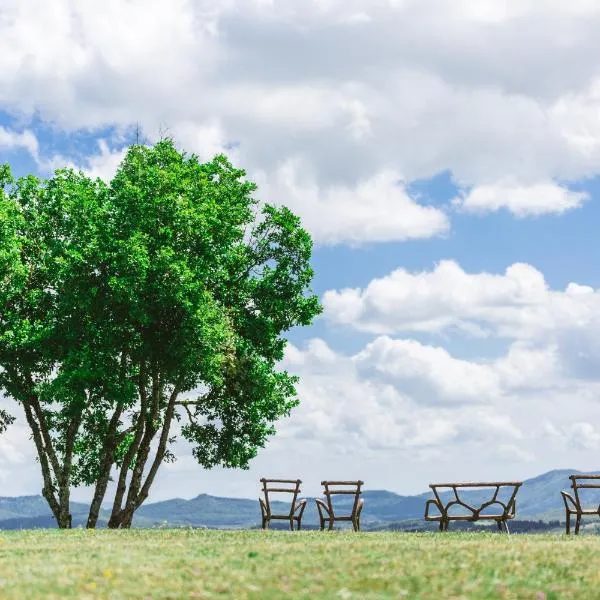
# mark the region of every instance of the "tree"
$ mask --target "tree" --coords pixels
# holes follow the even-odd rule
[[[294,326],[308,325],[321,310],[317,298],[310,293],[312,241],[297,217],[284,207],[264,206],[259,212],[254,186],[221,155],[202,165],[196,157],[179,152],[168,138],[151,147],[132,146],[109,186],[66,169],[45,183],[31,177],[14,183],[5,169],[3,194],[0,199],[0,235],[8,241],[0,258],[0,277],[11,282],[0,298],[5,309],[0,318],[0,386],[23,406],[36,444],[44,478],[44,494],[61,526],[67,526],[69,486],[82,484],[95,485],[87,526],[95,527],[111,476],[117,481],[109,527],[130,527],[135,510],[145,501],[161,463],[173,459],[173,423],[181,421],[181,435],[193,444],[193,454],[205,469],[216,465],[245,468],[274,431],[274,423],[296,406],[295,377],[277,369],[287,341],[281,335]]]
[[[0,346],[0,385],[4,392],[21,404],[35,444],[44,482],[42,491],[60,527],[69,526],[70,478],[78,432],[85,412],[95,406],[92,400],[101,391],[90,376],[95,358],[89,303],[93,296],[89,289],[89,265],[97,263],[99,247],[96,241],[101,228],[108,188],[99,181],[93,182],[80,174],[65,170],[57,172],[54,178],[44,183],[32,176],[15,181],[5,165],[0,170]],[[0,419],[5,426],[13,418],[4,412]]]

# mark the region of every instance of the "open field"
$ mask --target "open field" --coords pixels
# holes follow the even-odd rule
[[[600,598],[600,539],[595,536],[572,537],[543,535],[535,536],[511,536],[483,533],[408,534],[404,533],[294,532],[171,530],[90,531],[76,529],[68,531],[46,530],[0,532],[0,595],[1,599],[52,598],[171,599],[196,598],[393,598]]]

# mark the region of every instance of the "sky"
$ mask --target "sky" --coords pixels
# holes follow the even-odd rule
[[[413,495],[439,480],[521,480],[554,468],[599,469],[600,442],[600,240],[600,4],[595,0],[225,0],[106,0],[100,3],[71,0],[0,0],[0,162],[9,162],[15,173],[51,176],[53,169],[69,165],[109,181],[137,131],[148,144],[166,134],[205,161],[223,152],[258,184],[260,200],[292,208],[314,239],[314,288],[325,309],[312,326],[288,332],[289,344],[281,367],[300,376],[300,406],[277,424],[277,433],[246,471],[199,468],[185,443],[177,443],[178,462],[162,466],[149,501],[206,494],[256,498],[259,477],[302,478],[304,493],[318,494],[321,479],[363,479],[366,487]],[[2,495],[38,494],[43,484],[23,417],[0,438],[0,487]],[[79,489],[72,497],[89,499],[89,490]]]

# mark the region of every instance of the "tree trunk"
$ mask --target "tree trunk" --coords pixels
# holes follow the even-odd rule
[[[160,408],[157,402],[161,392],[153,386],[152,408],[149,415],[155,417],[151,420],[139,417],[138,428],[136,432],[142,440],[135,448],[133,443],[129,450],[135,449],[121,467],[118,487],[109,524],[110,528],[131,528],[134,514],[147,498],[149,491],[160,465],[163,461],[166,453],[170,429],[174,414],[176,401],[179,391],[177,385],[173,390],[170,396],[164,413],[161,434],[157,450],[148,473],[142,485],[143,474],[150,452],[150,448],[155,436],[159,429],[154,423],[160,415]],[[122,508],[122,502],[125,494],[127,471],[130,464],[134,464],[126,501]],[[141,435],[142,427],[139,423],[143,423],[144,435]]]
[[[71,527],[70,508],[70,496],[69,479],[60,467],[53,448],[44,444],[43,438],[50,439],[49,435],[44,436],[41,429],[46,425],[41,418],[41,423],[35,418],[31,401],[24,401],[23,405],[28,423],[31,429],[41,467],[44,484],[42,491],[42,495],[47,501],[59,528],[67,528]],[[59,466],[59,473],[55,472],[54,465]]]
[[[103,445],[103,457],[100,476],[97,482],[89,512],[86,527],[92,529],[96,526],[102,502],[104,498],[107,486],[110,479],[110,474],[119,440],[117,437],[117,430],[122,411],[122,406],[119,406],[114,412],[108,427],[107,436]]]
[[[70,501],[70,476],[72,461],[74,441],[81,422],[83,407],[75,411],[73,415],[66,433],[65,442],[65,450],[61,466],[39,398],[35,391],[35,386],[31,375],[27,373],[20,374],[15,370],[8,369],[14,389],[12,393],[15,398],[20,400],[25,412],[26,419],[31,430],[42,472],[43,482],[42,496],[46,499],[59,528],[71,528]]]

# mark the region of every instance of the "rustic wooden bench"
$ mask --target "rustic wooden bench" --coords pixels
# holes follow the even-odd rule
[[[448,531],[449,521],[463,521],[496,520],[499,530],[509,534],[508,521],[515,517],[516,504],[515,497],[522,482],[474,482],[472,483],[447,483],[429,484],[435,497],[426,501],[425,510],[425,521],[438,521],[440,531]],[[479,490],[483,491],[490,488],[494,490],[492,495],[483,501],[471,506],[464,498],[459,497],[459,490],[473,492]],[[498,498],[502,488],[507,488],[508,499],[504,501]],[[442,499],[443,490],[451,490],[452,494],[446,503]],[[451,510],[455,507],[462,507],[463,514],[451,514]],[[430,507],[435,507],[440,514],[430,514]],[[487,513],[489,507],[498,508]],[[471,493],[470,502],[474,504]]]
[[[600,504],[593,508],[584,508],[580,495],[580,491],[584,489],[600,489],[600,475],[590,475],[580,474],[570,476],[571,484],[570,488],[572,489],[573,495],[566,491],[562,490],[561,493],[565,506],[566,520],[566,535],[570,534],[571,515],[575,515],[575,534],[579,533],[581,521],[583,515],[600,515]]]
[[[320,526],[321,531],[325,528],[325,522],[328,522],[328,529],[332,530],[335,521],[351,521],[354,531],[360,531],[360,515],[364,504],[364,500],[360,498],[361,493],[361,487],[365,482],[360,481],[322,481],[321,483],[324,487],[323,495],[325,496],[326,503],[319,499],[316,499],[316,504],[319,512]],[[334,506],[332,497],[336,495],[354,495],[354,499],[351,511],[349,515],[341,515],[335,514]]]
[[[301,479],[294,480],[270,479],[261,478],[260,480],[263,485],[263,492],[264,498],[259,497],[259,501],[262,515],[262,529],[268,529],[271,520],[285,520],[289,521],[290,529],[294,531],[294,522],[297,522],[297,529],[301,530],[301,523],[303,514],[307,501],[306,499],[297,500],[300,490]],[[289,512],[285,514],[276,514],[272,512],[271,502],[269,495],[275,493],[289,493],[293,494]],[[283,484],[294,484],[289,487],[282,487]]]

